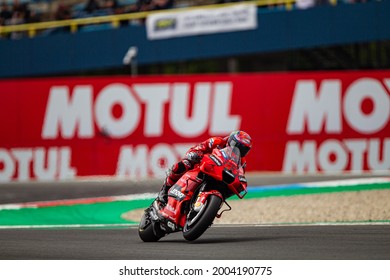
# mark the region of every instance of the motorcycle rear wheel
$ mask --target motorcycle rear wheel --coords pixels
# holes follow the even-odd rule
[[[164,235],[156,235],[155,231],[157,230],[153,229],[154,225],[148,216],[147,212],[144,212],[140,222],[138,230],[139,236],[144,242],[156,242]]]
[[[186,222],[183,229],[183,237],[189,241],[193,241],[200,237],[211,225],[219,210],[222,202],[221,198],[212,194],[208,199],[204,209],[191,219]]]

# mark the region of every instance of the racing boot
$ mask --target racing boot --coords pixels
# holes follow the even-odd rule
[[[168,191],[178,180],[186,171],[190,169],[192,165],[191,164],[189,160],[186,159],[184,160],[174,164],[171,169],[168,170],[166,180],[165,178],[164,184],[158,195],[157,199],[162,205],[166,205],[168,201]]]
[[[161,204],[166,205],[168,201],[168,191],[170,187],[171,186],[168,186],[165,182],[157,197],[157,199]]]

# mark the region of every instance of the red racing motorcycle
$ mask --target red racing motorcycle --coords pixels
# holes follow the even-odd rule
[[[200,163],[196,165],[193,169],[186,172],[168,192],[168,200],[166,205],[162,205],[156,200],[145,210],[141,219],[138,230],[140,238],[145,242],[155,242],[170,233],[182,231],[185,239],[189,241],[197,240],[212,224],[215,218],[220,218],[223,212],[232,210],[226,199],[236,194],[241,199],[245,196],[247,192],[245,179],[243,169],[240,164],[241,160],[240,152],[238,148],[229,146],[220,150],[215,148],[211,154],[204,155]],[[228,208],[218,213],[225,203]]]

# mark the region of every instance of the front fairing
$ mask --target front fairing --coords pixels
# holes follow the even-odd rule
[[[220,150],[215,148],[212,153],[203,157],[200,167],[201,171],[217,180],[225,183],[231,191],[235,194],[240,198],[244,197],[246,193],[246,185],[242,184],[240,180],[244,173],[241,164],[241,158],[239,150],[229,146],[225,148]]]

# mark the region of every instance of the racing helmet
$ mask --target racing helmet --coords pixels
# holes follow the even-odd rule
[[[248,133],[247,133],[243,131],[233,131],[229,136],[227,143],[227,145],[233,147],[237,147],[240,151],[241,157],[243,157],[247,155],[247,154],[250,150],[252,146],[252,140]]]

